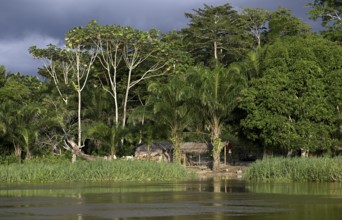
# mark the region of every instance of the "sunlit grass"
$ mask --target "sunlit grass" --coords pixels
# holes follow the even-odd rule
[[[281,182],[342,182],[342,157],[335,158],[271,158],[257,161],[249,166],[245,175],[246,180],[253,181],[272,182],[270,181]]]
[[[59,182],[95,181],[113,181],[117,182],[130,181],[160,181],[183,180],[193,178],[195,175],[179,165],[168,163],[159,163],[151,161],[122,160],[106,161],[78,161],[73,164],[66,160],[59,163],[52,163],[37,161],[18,164],[0,165],[0,183],[36,183]]]

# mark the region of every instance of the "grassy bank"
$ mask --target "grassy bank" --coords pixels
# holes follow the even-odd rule
[[[249,166],[245,175],[245,178],[250,181],[275,182],[342,182],[342,157],[335,158],[273,158],[257,161]]]
[[[117,160],[111,161],[78,161],[73,164],[67,160],[60,163],[49,163],[45,161],[35,160],[37,161],[18,164],[0,165],[0,183],[36,183],[59,182],[95,181],[114,181],[118,182],[129,181],[159,181],[182,180],[193,177],[194,174],[190,173],[183,167],[179,165],[168,163],[160,163],[149,161],[134,161]]]

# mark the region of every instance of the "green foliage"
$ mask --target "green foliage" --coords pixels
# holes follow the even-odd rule
[[[99,154],[117,153],[123,155],[132,154],[136,143],[144,142],[148,144],[157,139],[171,139],[176,147],[183,138],[183,132],[187,132],[185,139],[195,141],[211,140],[215,146],[214,157],[218,163],[222,147],[221,141],[229,140],[240,129],[255,145],[260,144],[278,152],[301,148],[313,149],[320,148],[329,149],[342,137],[341,90],[342,86],[341,49],[338,45],[306,33],[311,28],[286,9],[279,9],[273,13],[260,9],[243,9],[240,14],[228,4],[218,6],[206,5],[185,15],[189,20],[188,28],[163,34],[156,30],[143,31],[117,25],[99,25],[95,20],[83,27],[75,27],[66,33],[65,48],[50,45],[42,49],[33,46],[29,50],[33,57],[46,61],[38,73],[47,80],[41,81],[34,77],[8,73],[4,67],[0,65],[0,155],[14,155],[19,160],[25,156],[50,155],[53,149],[61,149],[63,142],[62,127],[69,136],[79,137],[78,144],[86,143],[87,152]],[[340,17],[341,1],[315,0],[311,5],[314,18],[323,17],[317,12],[332,13]],[[323,21],[328,28],[322,35],[337,42],[341,37],[339,21],[324,17]],[[180,150],[176,149],[176,155],[179,161]]]
[[[342,182],[342,171],[340,168],[342,165],[342,157],[337,157],[335,158],[271,158],[257,161],[249,166],[244,177],[249,181],[276,182]]]
[[[334,29],[340,29],[341,31],[342,25],[342,1],[340,0],[315,0],[311,3],[306,4],[312,9],[309,12],[310,18],[314,20],[321,19],[322,25],[322,26],[327,27],[331,27]]]
[[[170,76],[166,84],[158,83],[151,83],[148,88],[151,94],[151,95],[148,101],[150,106],[153,106],[154,119],[156,124],[165,125],[168,129],[169,134],[174,146],[174,161],[180,163],[181,160],[180,145],[179,145],[182,138],[181,134],[184,130],[190,126],[191,121],[191,100],[194,94],[194,90],[188,85],[186,79],[186,75],[182,74],[176,74]]]
[[[25,153],[28,160],[30,158],[31,150],[34,147],[37,154],[40,151],[38,143],[38,138],[42,136],[42,130],[44,125],[46,125],[47,121],[52,121],[51,115],[46,115],[47,111],[44,106],[42,100],[45,95],[44,93],[46,88],[42,82],[35,77],[29,76],[24,76],[20,74],[7,74],[3,85],[0,89],[0,99],[2,103],[0,110],[0,120],[1,134],[3,143],[11,143],[11,147],[14,147],[18,154],[22,149]]]
[[[0,157],[0,165],[8,165],[14,163],[20,163],[20,162],[17,156],[13,154],[6,156],[4,156]]]
[[[121,129],[114,126],[111,126],[111,127],[107,125],[102,122],[95,122],[86,126],[86,136],[90,139],[94,140],[96,145],[100,145],[97,147],[102,149],[101,150],[106,154],[110,153],[111,155],[115,155],[117,146],[122,138]]]
[[[163,163],[158,163],[150,161],[126,161],[122,160],[108,161],[94,161],[90,162],[84,161],[80,161],[73,163],[67,161],[55,163],[57,162],[55,161],[51,163],[37,160],[39,161],[30,162],[23,164],[0,165],[1,172],[0,175],[0,183],[26,183],[69,182],[96,181],[116,181],[114,182],[138,181],[142,182],[147,181],[160,181],[183,180],[194,177],[194,175],[181,166],[175,164]]]
[[[298,18],[293,16],[290,10],[285,8],[279,8],[279,9],[271,14],[269,22],[269,32],[267,33],[268,41],[273,41],[278,38],[280,37],[287,36],[294,36],[303,33],[308,33],[311,28],[310,26]]]
[[[172,31],[162,36],[162,40],[167,46],[166,48],[169,61],[166,69],[167,73],[176,74],[183,74],[188,68],[194,64],[194,61],[190,54],[186,49],[187,48],[187,44],[186,43],[183,39],[184,36],[182,35],[181,31]]]
[[[269,21],[271,14],[268,10],[259,8],[243,8],[241,15],[243,20],[246,22],[246,25],[248,33],[253,37],[255,41],[255,46],[260,47],[262,42],[266,40],[262,39],[263,36],[264,38],[266,31],[267,33],[267,22]]]
[[[334,146],[336,140],[334,134],[339,127],[337,107],[338,109],[342,102],[341,97],[341,58],[335,55],[342,52],[342,48],[333,43],[318,37],[310,35],[303,37],[292,37],[280,40],[265,48],[265,57],[261,64],[261,77],[253,79],[249,88],[245,89],[239,106],[247,112],[247,116],[241,122],[247,136],[254,141],[259,141],[266,147],[283,150],[304,148],[309,149],[328,149]]]
[[[213,156],[215,161],[213,169],[217,169],[219,164],[220,153],[224,146],[221,142],[222,128],[225,122],[231,119],[232,111],[238,106],[238,98],[242,89],[245,87],[245,79],[243,75],[241,75],[239,70],[233,66],[230,68],[216,67],[215,69],[211,70],[202,66],[196,66],[189,70],[188,84],[194,89],[193,105],[196,109],[199,118],[204,122],[202,122],[209,132],[211,140],[214,145]]]
[[[187,51],[191,53],[197,64],[202,63],[209,65],[220,63],[226,66],[235,61],[239,60],[247,53],[250,46],[252,38],[246,33],[244,23],[237,11],[233,9],[231,5],[227,4],[219,6],[211,6],[204,4],[204,7],[193,11],[193,13],[185,13],[185,16],[190,19],[188,25],[189,27],[182,30],[187,47]]]

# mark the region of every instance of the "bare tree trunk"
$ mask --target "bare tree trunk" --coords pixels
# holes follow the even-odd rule
[[[80,146],[73,141],[74,140],[65,139],[65,144],[64,148],[71,151],[72,153],[72,161],[73,163],[77,161],[76,160],[77,156],[78,156],[86,160],[91,161],[96,159],[98,158],[84,153],[83,153]]]
[[[129,71],[128,76],[125,95],[124,102],[123,110],[122,127],[125,128],[126,124],[127,110],[127,106],[129,91],[130,91],[131,81],[132,67],[129,67]]]
[[[309,157],[309,150],[302,148],[301,149],[301,157],[303,158],[305,158]]]
[[[218,50],[217,46],[217,42],[215,40],[214,43],[214,57],[216,62],[218,59],[217,50]]]
[[[81,147],[82,137],[82,128],[81,119],[82,121],[81,116],[81,92],[82,91],[78,90],[78,146]]]

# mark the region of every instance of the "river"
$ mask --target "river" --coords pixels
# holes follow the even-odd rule
[[[245,220],[274,219],[281,220],[298,219],[303,220],[342,219],[342,183],[286,183],[268,184],[247,183],[241,180],[230,180],[219,178],[182,182],[158,183],[87,183],[16,185],[0,185],[0,220],[35,220],[39,219],[50,220],[62,220],[74,219],[78,220],[121,219],[172,219],[183,220],[187,219],[206,220],[214,219]]]

